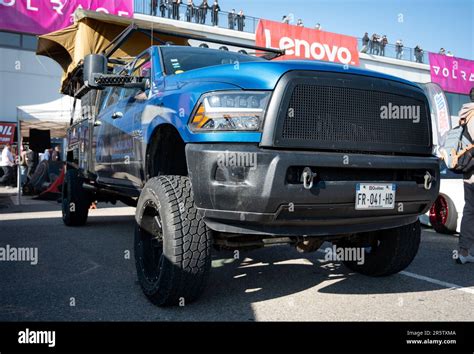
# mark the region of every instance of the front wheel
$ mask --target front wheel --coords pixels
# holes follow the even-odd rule
[[[399,272],[410,266],[418,251],[421,238],[421,230],[419,221],[412,224],[396,228],[361,234],[356,237],[355,241],[345,242],[340,246],[345,247],[363,247],[364,257],[363,261],[346,260],[344,263],[349,269],[362,274],[370,276],[388,276]]]
[[[203,291],[211,266],[211,232],[197,212],[195,206],[189,178],[181,176],[162,176],[149,179],[142,191],[138,202],[136,214],[135,245],[135,256],[138,279],[144,293],[153,303],[159,306],[182,305],[195,301]]]

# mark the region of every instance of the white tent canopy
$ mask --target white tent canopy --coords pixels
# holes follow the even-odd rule
[[[21,137],[28,137],[30,129],[50,130],[51,138],[62,138],[66,136],[66,131],[69,125],[73,108],[73,98],[65,95],[60,98],[50,102],[35,105],[17,106],[17,117],[21,127]],[[80,116],[81,107],[79,99],[76,103],[75,112],[75,117]]]

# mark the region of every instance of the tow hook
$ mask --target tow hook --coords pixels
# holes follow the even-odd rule
[[[430,190],[432,186],[433,178],[433,176],[427,171],[424,177],[424,186],[425,190]]]
[[[310,189],[313,187],[313,183],[315,178],[316,178],[317,174],[312,172],[311,168],[307,167],[305,167],[303,171],[302,177],[303,183],[304,188],[309,190]]]

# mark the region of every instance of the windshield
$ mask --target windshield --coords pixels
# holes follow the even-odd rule
[[[228,51],[203,48],[189,47],[169,46],[167,47],[161,47],[161,51],[163,59],[165,72],[167,75],[178,74],[188,71],[205,67],[228,64],[232,64],[246,62],[264,61],[266,60],[257,57],[233,52]]]

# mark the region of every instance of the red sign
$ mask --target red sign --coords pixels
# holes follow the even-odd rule
[[[295,26],[266,20],[260,20],[256,33],[256,45],[271,48],[286,49],[286,55],[279,58],[288,59],[297,59],[320,60],[350,65],[359,65],[359,56],[357,46],[357,39],[354,37],[302,27]]]
[[[469,94],[471,88],[474,87],[474,61],[444,55],[429,53],[430,68],[431,76],[431,81],[440,85],[445,91],[462,94]]]
[[[0,122],[0,145],[8,143],[13,143],[15,131],[16,124],[14,123],[6,123]]]

